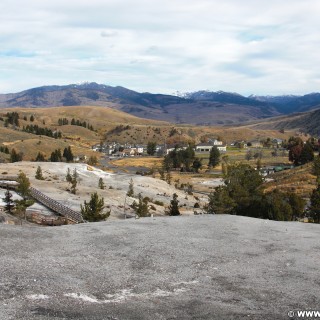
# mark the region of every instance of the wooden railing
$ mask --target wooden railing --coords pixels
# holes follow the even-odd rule
[[[75,211],[51,198],[47,196],[38,190],[32,187],[29,188],[30,191],[30,195],[45,206],[62,216],[65,217],[75,223],[80,223],[84,222],[83,218],[80,212]],[[17,185],[12,184],[5,182],[8,181],[17,181],[17,176],[0,176],[0,187],[2,187],[12,189],[16,189]]]
[[[62,216],[63,216],[76,223],[80,223],[84,221],[80,212],[75,211],[51,198],[47,196],[38,190],[32,187],[30,187],[30,192],[31,196],[44,205],[50,209],[58,213]]]

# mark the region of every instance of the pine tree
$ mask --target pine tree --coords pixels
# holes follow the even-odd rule
[[[40,166],[38,166],[36,171],[35,178],[38,180],[44,180],[43,173],[42,175],[42,170]]]
[[[209,161],[208,166],[213,167],[213,168],[217,166],[219,164],[220,160],[220,152],[216,146],[213,146],[211,150],[210,149]]]
[[[140,192],[138,197],[139,201],[138,204],[134,205],[134,209],[136,214],[140,217],[145,217],[149,216],[149,211],[148,202],[147,198],[142,198],[142,196]]]
[[[18,154],[14,148],[11,151],[10,158],[11,162],[15,162],[22,161],[23,156],[22,153],[20,153]]]
[[[318,181],[318,185],[316,189],[314,189],[311,195],[310,200],[310,205],[309,210],[310,208],[311,215],[314,220],[314,222],[320,223],[320,184]]]
[[[76,194],[77,189],[76,189],[78,181],[78,179],[77,181],[78,175],[76,169],[74,169],[71,180],[71,193]]]
[[[134,183],[132,177],[129,184],[128,193],[127,191],[127,196],[132,197],[134,196]]]
[[[13,208],[14,208],[13,200],[12,198],[12,194],[9,190],[8,188],[5,193],[5,197],[3,199],[4,202],[6,203],[4,209],[6,212],[11,213]]]
[[[207,214],[216,214],[231,213],[236,204],[233,199],[230,197],[226,188],[222,186],[218,186],[215,190],[214,192],[210,193],[208,197],[209,201],[205,208]]]
[[[84,200],[84,205],[80,205],[81,209],[81,212],[84,220],[91,222],[94,222],[104,220],[109,217],[110,213],[110,211],[106,213],[103,213],[104,205],[104,200],[103,198],[99,198],[98,194],[96,192],[92,194],[91,195],[91,199],[88,203]]]
[[[101,189],[105,189],[105,185],[102,178],[99,178],[98,187]]]
[[[28,178],[24,172],[20,172],[20,173],[18,176],[17,183],[18,181],[17,192],[22,196],[24,200],[26,200],[30,193],[30,182]]]
[[[315,157],[313,164],[312,173],[318,177],[320,177],[320,156],[316,156],[318,157]]]
[[[67,169],[66,180],[67,182],[71,183],[72,179],[71,173],[70,172],[70,168]]]
[[[176,216],[180,215],[179,207],[178,206],[179,200],[177,200],[178,196],[175,192],[173,195],[173,198],[170,203],[171,203],[168,209],[169,211],[168,210],[168,215],[172,216]]]
[[[38,153],[35,160],[37,162],[41,162],[45,161],[45,159],[44,155],[40,152],[38,152]]]

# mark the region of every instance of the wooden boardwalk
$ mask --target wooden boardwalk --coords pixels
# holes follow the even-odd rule
[[[30,195],[39,202],[48,208],[52,210],[62,216],[75,223],[80,223],[84,222],[82,215],[80,212],[75,211],[53,199],[47,196],[40,191],[30,186]],[[0,176],[0,187],[12,189],[16,189],[17,184],[9,183],[5,181],[8,181],[12,182],[17,181],[17,177],[10,176]]]

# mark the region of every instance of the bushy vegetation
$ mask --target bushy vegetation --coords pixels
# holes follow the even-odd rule
[[[136,215],[137,215],[140,217],[145,217],[149,216],[149,207],[148,202],[149,204],[149,198],[145,197],[143,198],[141,194],[142,193],[139,193],[138,198],[138,203],[136,203],[136,201],[133,202],[131,206],[134,210]]]
[[[289,221],[294,220],[302,216],[305,202],[302,198],[295,194],[289,193],[283,193],[276,189],[271,192],[264,193],[261,187],[263,182],[261,175],[249,165],[245,164],[237,164],[228,167],[224,186],[219,186],[209,197],[209,202],[206,207],[206,213],[227,213],[273,220]]]
[[[122,132],[130,129],[132,127],[128,125],[125,126],[123,125],[118,125],[107,133],[110,135],[113,134],[118,134]]]
[[[80,205],[82,215],[84,220],[91,222],[95,222],[104,220],[108,218],[110,214],[110,211],[108,212],[103,213],[104,207],[105,209],[104,203],[104,199],[99,197],[97,193],[95,192],[95,193],[91,194],[91,198],[89,202],[85,201],[83,205]]]
[[[168,172],[172,169],[180,169],[180,171],[187,171],[185,172],[197,171],[199,168],[199,162],[194,160],[196,160],[195,156],[195,152],[192,145],[190,145],[185,149],[181,149],[177,146],[167,155],[164,157],[163,164],[163,170],[167,171]],[[201,167],[201,162],[200,165]]]
[[[15,162],[22,161],[23,157],[23,153],[22,152],[18,153],[17,153],[15,149],[13,148],[10,153],[10,160],[11,162]]]
[[[40,127],[37,125],[29,124],[31,125],[28,125],[24,126],[22,130],[24,131],[32,134],[46,136],[57,139],[62,137],[62,135],[60,131],[53,131],[49,128],[44,127]]]
[[[300,165],[302,165],[307,163],[313,161],[314,157],[314,150],[312,145],[309,141],[306,143],[303,142],[301,138],[297,137],[290,137],[289,141],[288,139],[289,160],[293,162],[295,166]]]
[[[8,112],[6,115],[7,119],[5,121],[5,126],[7,126],[9,124],[19,126],[19,118],[20,118],[18,113],[16,112]]]
[[[175,193],[174,193],[171,201],[170,202],[170,206],[168,208],[167,214],[171,216],[179,216],[180,214],[179,208],[179,204],[178,195]]]

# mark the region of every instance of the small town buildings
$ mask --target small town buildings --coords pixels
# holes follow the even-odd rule
[[[208,143],[201,143],[197,145],[196,146],[196,151],[198,152],[209,153],[214,146],[218,147],[216,148],[221,152],[226,152],[226,145],[222,144],[222,141],[221,144],[215,144],[211,142],[206,142]]]

